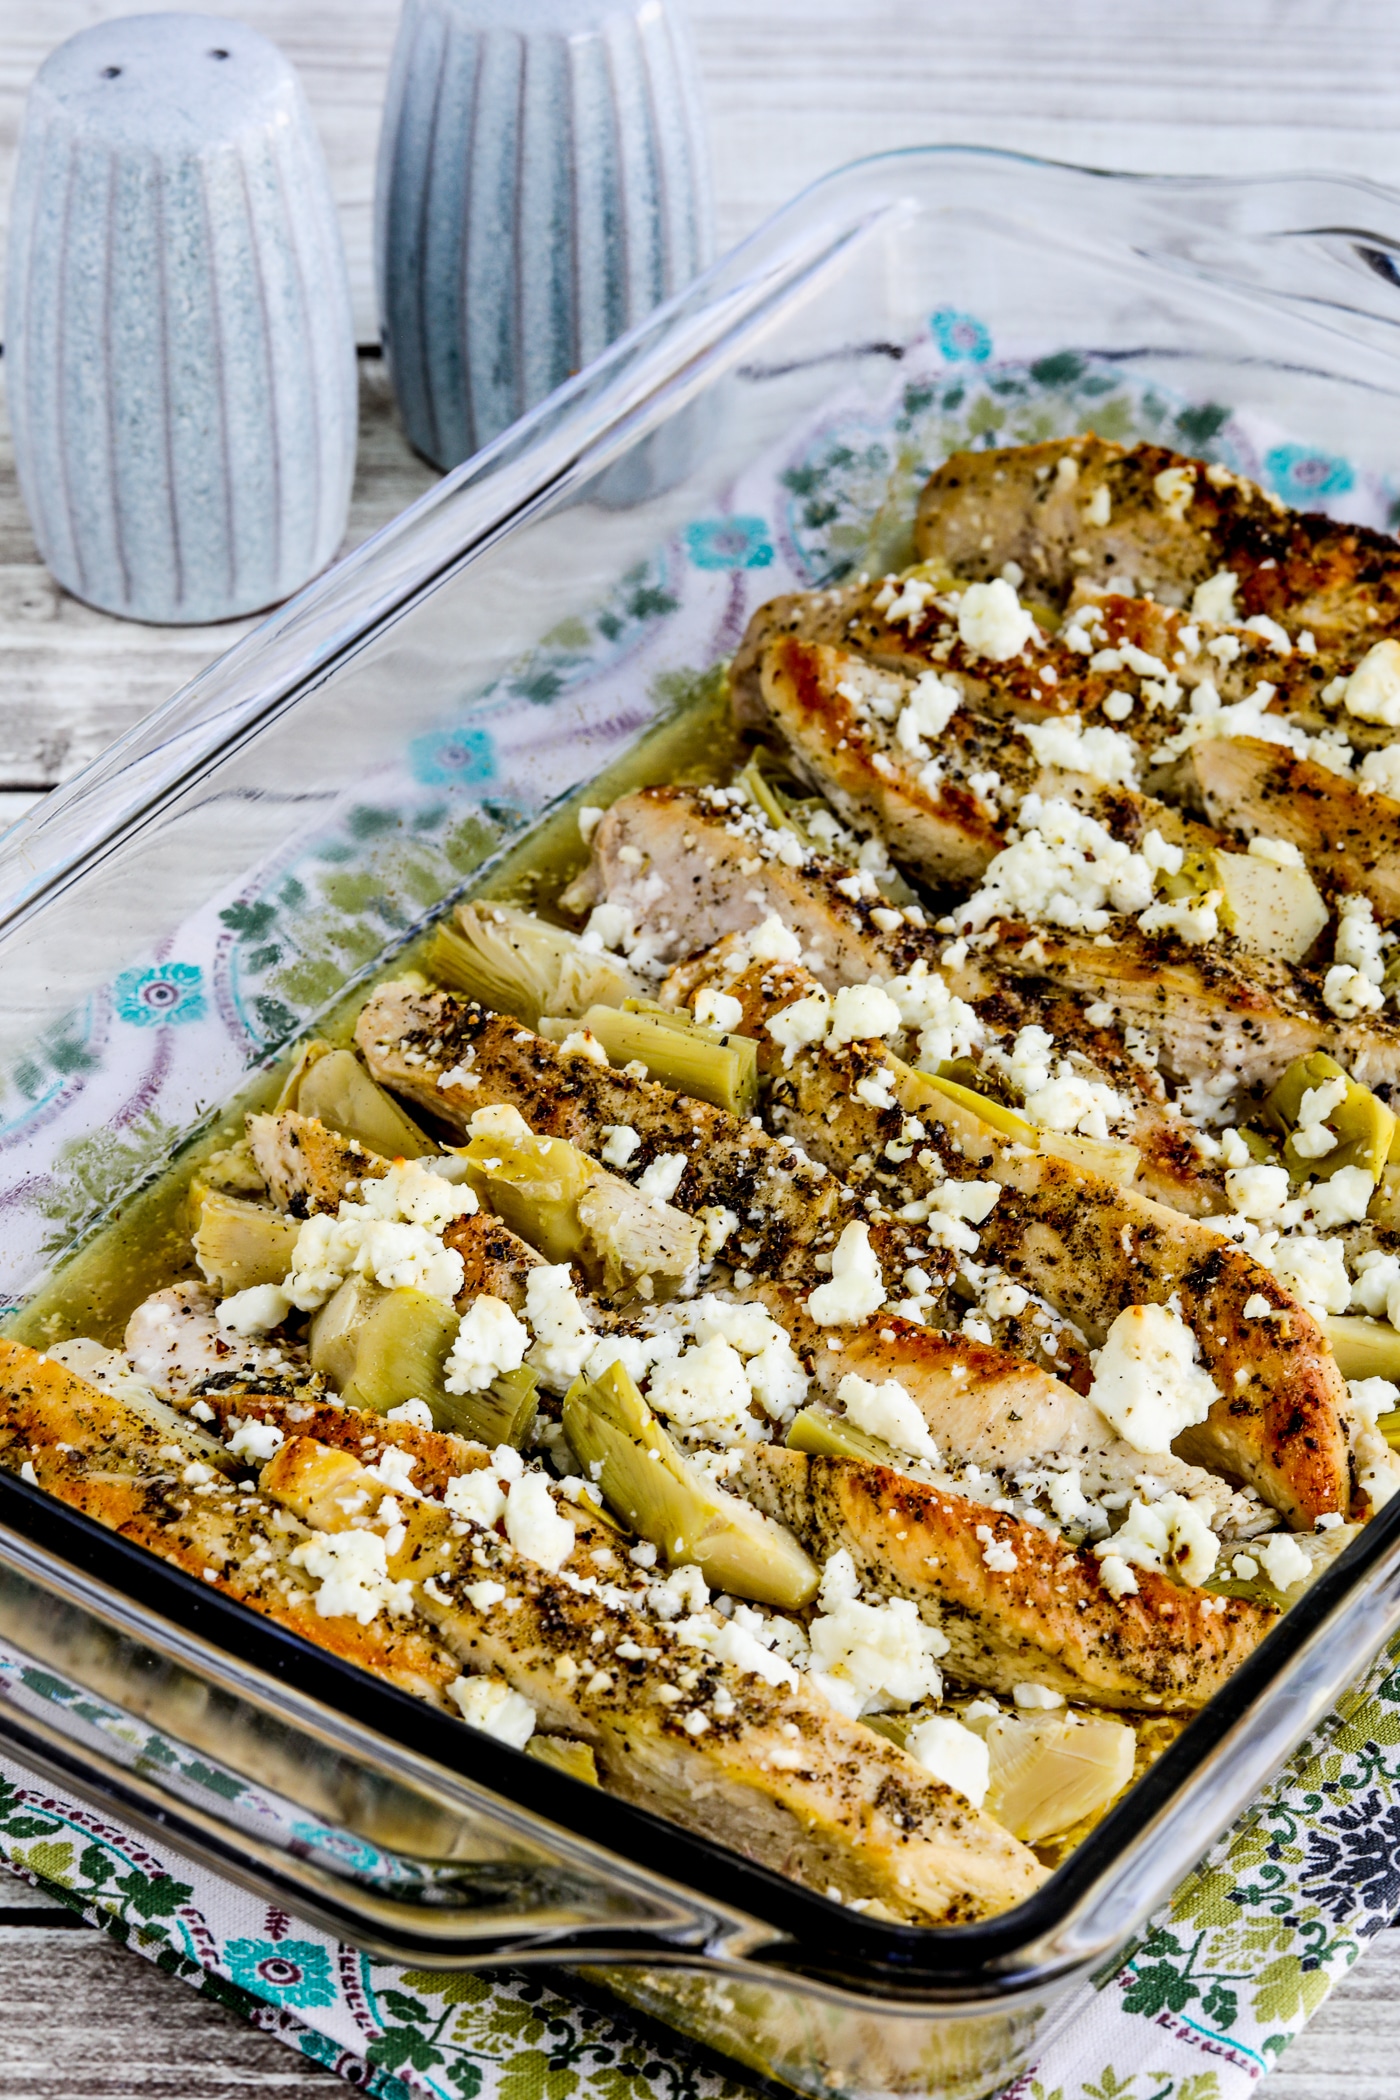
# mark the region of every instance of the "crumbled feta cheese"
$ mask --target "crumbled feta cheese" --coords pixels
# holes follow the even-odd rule
[[[950,992],[941,974],[930,970],[924,958],[917,958],[906,974],[886,979],[881,989],[896,1003],[904,1029],[918,1032],[918,1067],[934,1072],[942,1062],[966,1055],[983,1040],[985,1030],[973,1007]]]
[[[1384,1004],[1383,994],[1360,969],[1344,964],[1334,964],[1325,974],[1322,999],[1330,1011],[1340,1019],[1347,1020],[1357,1018],[1364,1013],[1379,1011]]]
[[[1360,776],[1363,782],[1392,799],[1400,800],[1400,742],[1367,753],[1360,764]]]
[[[600,1041],[589,1030],[574,1030],[565,1035],[558,1045],[561,1055],[583,1055],[596,1064],[607,1067],[610,1063],[607,1053]]]
[[[399,1616],[412,1611],[412,1582],[392,1582],[388,1576],[385,1538],[370,1530],[349,1530],[337,1533],[313,1532],[312,1537],[293,1549],[290,1558],[293,1565],[302,1568],[318,1586],[313,1603],[320,1617],[350,1616],[365,1627],[384,1609]]]
[[[1172,1492],[1149,1504],[1133,1500],[1126,1523],[1108,1540],[1091,1549],[1105,1561],[1109,1556],[1144,1569],[1155,1569],[1174,1574],[1193,1586],[1208,1580],[1218,1561],[1219,1542],[1209,1523],[1213,1506],[1207,1497],[1188,1498]]]
[[[638,1192],[655,1204],[666,1205],[672,1201],[683,1177],[687,1163],[685,1153],[677,1152],[658,1156],[639,1176],[636,1185]]]
[[[1218,738],[1248,738],[1273,743],[1342,775],[1351,772],[1351,749],[1339,732],[1328,730],[1315,737],[1285,715],[1269,711],[1276,687],[1261,680],[1252,693],[1229,705],[1224,704],[1214,683],[1204,679],[1191,690],[1189,715],[1153,756],[1158,764],[1180,757],[1200,742]],[[1238,648],[1232,636],[1210,644],[1210,652],[1218,654],[1224,641]]]
[[[996,1573],[1013,1573],[1019,1565],[1012,1541],[999,1539],[989,1524],[975,1526],[975,1535],[982,1544],[982,1559],[989,1571]]]
[[[929,670],[921,674],[910,689],[896,726],[895,739],[899,747],[918,761],[931,756],[926,739],[940,737],[961,705],[963,697],[956,685]]]
[[[611,1168],[624,1169],[640,1147],[641,1140],[635,1130],[625,1125],[603,1125],[602,1132],[604,1141],[599,1152],[600,1159]]]
[[[1129,1101],[1102,1082],[1078,1073],[1069,1058],[1056,1058],[1053,1036],[1034,1023],[1020,1029],[1008,1056],[995,1059],[1022,1098],[1027,1116],[1039,1128],[1106,1139],[1112,1125],[1121,1124],[1131,1113]]]
[[[503,1515],[505,1508],[505,1493],[493,1469],[482,1467],[453,1477],[446,1484],[443,1494],[444,1505],[452,1515],[487,1529],[493,1528]]]
[[[1225,1176],[1226,1191],[1235,1210],[1248,1220],[1277,1222],[1289,1201],[1291,1185],[1288,1170],[1282,1166],[1251,1162],[1246,1166],[1230,1167]]]
[[[413,1161],[392,1166],[383,1177],[361,1181],[359,1202],[342,1201],[335,1216],[316,1215],[302,1223],[293,1252],[291,1270],[283,1288],[291,1305],[308,1312],[325,1303],[350,1274],[364,1274],[388,1289],[412,1287],[451,1304],[462,1287],[464,1267],[461,1255],[443,1244],[440,1234],[453,1219],[476,1212],[477,1201],[470,1189],[455,1186]]]
[[[485,1292],[473,1300],[462,1319],[444,1367],[444,1385],[449,1393],[462,1395],[485,1390],[497,1376],[520,1369],[531,1340],[530,1332],[503,1300]]]
[[[486,1579],[465,1586],[464,1594],[475,1611],[488,1612],[505,1599],[508,1593],[505,1585],[497,1581]]]
[[[1339,1225],[1360,1222],[1365,1218],[1375,1190],[1375,1182],[1365,1168],[1357,1165],[1336,1169],[1324,1182],[1308,1184],[1302,1197],[1317,1229],[1324,1232]]]
[[[1258,635],[1267,642],[1274,652],[1285,657],[1291,656],[1293,647],[1290,637],[1282,626],[1267,615],[1259,614],[1250,617],[1242,623],[1244,630]]]
[[[784,1008],[766,1022],[767,1033],[784,1051],[784,1065],[790,1067],[795,1057],[803,1048],[824,1042],[831,1017],[831,1000],[824,990],[818,989]]]
[[[960,641],[969,652],[1002,663],[1020,655],[1037,631],[1033,616],[1022,606],[1014,589],[1001,577],[990,582],[971,584],[962,594],[956,611]]]
[[[432,1410],[424,1400],[414,1398],[407,1400],[388,1410],[384,1419],[390,1423],[399,1423],[422,1428],[433,1428]]]
[[[919,1408],[903,1386],[893,1378],[880,1384],[850,1372],[839,1381],[836,1394],[851,1421],[859,1428],[884,1440],[894,1448],[937,1468],[941,1456]]]
[[[1279,1532],[1253,1544],[1252,1552],[1262,1565],[1270,1583],[1278,1590],[1287,1590],[1306,1580],[1312,1571],[1312,1562],[1294,1538],[1287,1532]]]
[[[1096,1361],[1089,1397],[1119,1435],[1143,1453],[1166,1453],[1181,1431],[1204,1421],[1219,1393],[1207,1372],[1200,1365],[1196,1336],[1170,1306],[1144,1304],[1127,1306],[1114,1321]]]
[[[1346,1312],[1352,1288],[1347,1273],[1343,1247],[1339,1242],[1310,1237],[1292,1236],[1280,1239],[1270,1252],[1259,1254],[1274,1274],[1308,1309],[1318,1315]],[[1374,1187],[1367,1178],[1368,1195]]]
[[[813,1678],[829,1701],[851,1719],[891,1703],[913,1705],[940,1695],[943,1681],[936,1660],[949,1651],[947,1637],[922,1621],[912,1600],[891,1597],[873,1605],[862,1601],[852,1555],[842,1548],[826,1561],[818,1599],[819,1609],[809,1628]]]
[[[1017,1683],[1012,1690],[1013,1702],[1018,1709],[1025,1711],[1050,1711],[1064,1706],[1066,1701],[1063,1693],[1050,1687],[1031,1681]]]
[[[955,914],[949,929],[976,931],[998,916],[1021,917],[1092,933],[1105,931],[1114,912],[1137,912],[1149,906],[1153,892],[1153,864],[1145,852],[1136,852],[1111,836],[1103,826],[1060,796],[1044,800],[1034,792],[1023,799],[1018,819],[1018,836],[991,860],[981,887]]]
[[[1342,698],[1345,710],[1357,719],[1389,727],[1400,727],[1400,642],[1384,638],[1368,650],[1344,684]]]
[[[911,1729],[906,1739],[905,1750],[932,1775],[962,1795],[976,1808],[981,1808],[990,1785],[990,1753],[988,1743],[952,1716],[932,1715]]]
[[[759,926],[748,931],[735,942],[726,960],[726,972],[732,977],[737,976],[756,963],[768,964],[796,963],[801,961],[801,944],[798,938],[775,913],[770,913]]]
[[[833,1001],[826,1040],[828,1049],[837,1049],[849,1041],[881,1039],[898,1033],[903,1025],[899,1006],[893,998],[875,983],[840,988]]]
[[[1098,528],[1103,528],[1109,524],[1111,516],[1111,498],[1109,489],[1106,483],[1101,483],[1093,492],[1084,508],[1084,518],[1087,523]]]
[[[251,1459],[261,1464],[272,1458],[284,1441],[284,1432],[276,1424],[255,1420],[243,1420],[227,1440],[227,1448],[233,1455]]]
[[[1118,1553],[1110,1551],[1104,1554],[1100,1564],[1100,1571],[1104,1586],[1114,1601],[1120,1601],[1124,1596],[1139,1594],[1139,1585],[1128,1562]]]
[[[504,1679],[482,1675],[462,1675],[447,1686],[465,1721],[518,1750],[523,1749],[535,1731],[537,1714],[530,1702],[508,1685]]]
[[[886,1302],[887,1295],[879,1260],[870,1242],[868,1226],[855,1220],[845,1227],[832,1254],[832,1278],[812,1291],[808,1300],[808,1312],[819,1325],[857,1325]]]
[[[1223,900],[1223,891],[1213,889],[1200,898],[1188,898],[1154,904],[1139,915],[1138,929],[1145,934],[1174,933],[1191,944],[1201,944],[1217,938],[1220,931],[1218,909]]]
[[[1140,765],[1137,747],[1127,734],[1095,725],[1086,729],[1078,713],[1052,718],[1042,723],[1020,725],[1020,732],[1031,746],[1039,765],[1077,772],[1114,786],[1135,787],[1138,782]]]
[[[218,1325],[243,1337],[265,1333],[277,1327],[286,1319],[291,1308],[291,1302],[281,1285],[265,1284],[247,1288],[226,1298],[218,1308]]]
[[[1356,1258],[1350,1309],[1389,1321],[1394,1327],[1400,1325],[1400,1257],[1379,1248],[1362,1251]]]
[[[525,1320],[535,1338],[527,1359],[547,1385],[563,1393],[582,1368],[596,1338],[589,1314],[575,1292],[568,1264],[531,1267],[526,1280]]]
[[[1270,1317],[1274,1310],[1268,1298],[1261,1293],[1251,1293],[1246,1300],[1242,1310],[1242,1318],[1253,1319]]]
[[[1196,485],[1196,469],[1194,465],[1178,465],[1161,470],[1154,478],[1154,492],[1166,515],[1174,522],[1182,522],[1194,496]],[[1203,613],[1196,617],[1210,617]]]
[[[523,1557],[551,1572],[557,1571],[572,1552],[576,1537],[574,1523],[557,1508],[549,1483],[542,1473],[523,1473],[509,1486],[504,1511],[506,1536]]]
[[[734,1346],[718,1334],[687,1350],[671,1361],[657,1365],[651,1376],[648,1396],[654,1408],[685,1433],[718,1442],[763,1434],[749,1413],[751,1390],[744,1363]]]
[[[1290,841],[1256,835],[1248,842],[1247,853],[1251,856],[1281,867],[1303,867],[1305,863],[1300,849]]]
[[[1190,609],[1192,619],[1216,626],[1228,626],[1235,622],[1235,600],[1239,579],[1235,574],[1227,570],[1221,570],[1195,588]]]
[[[743,1017],[743,1002],[728,993],[704,986],[696,995],[693,1009],[695,1021],[701,1026],[714,1027],[727,1033],[737,1029]]]

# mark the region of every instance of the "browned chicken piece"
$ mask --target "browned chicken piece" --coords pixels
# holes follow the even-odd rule
[[[943,971],[953,991],[975,1003],[1008,979],[1028,978],[1112,1011],[1114,1026],[1138,1028],[1160,1050],[1163,1075],[1176,1084],[1219,1082],[1219,1100],[1234,1089],[1257,1097],[1272,1087],[1295,1059],[1323,1049],[1365,1086],[1392,1086],[1400,1074],[1400,1025],[1387,1014],[1371,1014],[1343,1022],[1329,1011],[1320,995],[1324,970],[1245,950],[1228,935],[1196,945],[1169,933],[1145,935],[1125,916],[1098,937],[1003,918],[972,943],[965,963]]]
[[[969,1109],[941,1094],[880,1044],[866,1041],[837,1048],[806,1046],[772,1084],[772,1110],[812,1156],[844,1175],[860,1157],[878,1158],[899,1147],[901,1192],[911,1206],[927,1204],[947,1178],[991,1180],[1002,1190],[978,1230],[982,1259],[990,1257],[1099,1344],[1124,1306],[1177,1298],[1220,1395],[1205,1423],[1175,1441],[1175,1455],[1243,1480],[1299,1528],[1311,1528],[1320,1514],[1349,1511],[1353,1497],[1343,1420],[1347,1392],[1318,1323],[1268,1271],[1209,1227],[1070,1162],[1007,1141]],[[768,1019],[805,989],[799,973],[790,971],[771,990]],[[1244,1319],[1244,1304],[1259,1295],[1285,1318]],[[925,1129],[917,1150],[901,1144],[911,1114]],[[755,1020],[764,980],[750,980],[746,1012]],[[870,1095],[890,1098],[889,1108],[877,1108]]]
[[[527,1559],[493,1529],[473,1524],[470,1549],[455,1538],[452,1517],[434,1504],[415,1503],[401,1510],[405,1539],[389,1559],[390,1579],[411,1581],[439,1637],[471,1670],[496,1673],[533,1704],[545,1727],[591,1744],[604,1787],[816,1887],[883,1903],[898,1916],[928,1925],[961,1922],[1003,1911],[1031,1892],[1045,1876],[1031,1851],[899,1749],[836,1712],[804,1679],[775,1685],[679,1638],[672,1626],[646,1610],[646,1590],[629,1569],[600,1585],[582,1518],[573,1565],[553,1573]],[[303,1440],[283,1447],[261,1475],[264,1491],[308,1521],[343,1530],[345,1501],[364,1494],[363,1514],[372,1519],[383,1485],[346,1456]]]
[[[323,1445],[351,1452],[362,1465],[378,1465],[387,1451],[403,1452],[411,1462],[411,1485],[418,1493],[440,1496],[450,1479],[488,1464],[487,1448],[457,1435],[407,1422],[387,1420],[384,1415],[345,1404],[315,1389],[277,1391],[269,1381],[243,1381],[219,1375],[196,1389],[216,1417],[220,1434],[228,1438],[242,1423],[253,1422],[271,1425],[285,1437],[311,1438]]]
[[[1171,843],[1204,848],[1219,842],[1216,835],[1128,785],[1110,786],[1085,773],[1039,762],[1029,745],[1003,720],[961,707],[936,734],[914,738],[912,750],[902,733],[911,687],[889,673],[874,674],[849,651],[790,638],[774,643],[764,656],[760,678],[767,730],[783,742],[798,772],[822,793],[846,822],[881,833],[896,860],[933,883],[973,887],[1004,844],[1025,795],[1063,796],[1132,847],[1152,828]]]
[[[1381,920],[1400,918],[1400,802],[1376,790],[1370,783],[1341,776],[1320,763],[1259,739],[1210,739],[1195,745],[1182,762],[1185,791],[1213,824],[1243,840],[1258,835],[1289,841],[1303,854],[1323,888],[1367,896]]]
[[[257,1161],[279,1206],[300,1217],[336,1209],[342,1200],[356,1200],[361,1182],[387,1173],[390,1162],[297,1111],[287,1111],[277,1116],[249,1116],[249,1137]],[[454,1220],[444,1232],[445,1242],[463,1257],[465,1279],[457,1301],[464,1306],[483,1293],[501,1298],[516,1311],[524,1304],[529,1269],[542,1263],[543,1257],[495,1218],[480,1212]]]
[[[824,981],[838,987],[905,968],[926,948],[919,909],[914,920],[891,908],[870,879],[815,851],[796,869],[777,853],[778,837],[736,794],[704,788],[662,787],[644,789],[620,798],[605,814],[593,838],[592,894],[631,911],[646,928],[650,949],[658,961],[671,964],[706,948],[725,933],[753,930],[774,913],[800,938],[805,956]]]
[[[931,476],[920,497],[915,533],[917,555],[969,580],[992,579],[1012,560],[1024,571],[1026,596],[1064,603],[1076,584],[1106,585],[1111,577],[1131,577],[1138,595],[1147,590],[1168,606],[1190,605],[1195,588],[1225,569],[1237,576],[1236,617],[1272,617],[1292,635],[1309,630],[1326,647],[1368,644],[1400,626],[1400,550],[1393,539],[1371,529],[1294,511],[1232,472],[1149,444],[1128,448],[1089,435],[1036,445],[953,455]],[[1096,523],[1104,504],[1107,497],[1107,523]]]
[[[276,1114],[250,1114],[247,1119],[248,1139],[253,1158],[277,1206],[297,1218],[336,1210],[342,1200],[355,1198],[361,1180],[377,1178],[387,1172],[390,1162],[366,1150],[358,1141],[326,1127],[319,1119],[291,1110]]]
[[[1221,1600],[1148,1569],[1134,1569],[1138,1592],[1115,1599],[1105,1586],[1096,1554],[1071,1548],[1033,1525],[879,1466],[759,1445],[745,1450],[742,1485],[757,1508],[787,1524],[820,1558],[845,1548],[864,1582],[917,1603],[923,1618],[941,1629],[951,1644],[944,1667],[972,1684],[1006,1692],[1029,1681],[1107,1707],[1191,1711],[1203,1706],[1278,1620],[1275,1607],[1235,1599]]]
[[[171,1433],[134,1406],[20,1344],[0,1339],[0,1466],[16,1474],[27,1463],[34,1481],[60,1501],[330,1652],[415,1695],[454,1712],[444,1693],[462,1667],[432,1633],[414,1618],[382,1615],[363,1627],[347,1616],[320,1617],[315,1609],[315,1586],[290,1556],[310,1535],[305,1527],[246,1483],[220,1476],[217,1466],[172,1459]]]
[[[1086,1020],[1083,1002],[1057,994],[1052,986],[1024,980],[970,1001],[985,1030],[985,1041],[969,1048],[966,1061],[975,1070],[965,1083],[1022,1113],[1025,1101],[1010,1088],[1002,1068],[1021,1029],[1038,1025],[1053,1039],[1058,1056],[1069,1056],[1075,1071],[1110,1088],[1127,1102],[1128,1118],[1119,1134],[1139,1152],[1139,1165],[1133,1183],[1139,1192],[1197,1217],[1229,1211],[1222,1167],[1207,1160],[1180,1116],[1171,1111],[1157,1070],[1127,1056],[1121,1037]],[[764,1022],[778,994],[804,995],[815,983],[814,975],[789,964],[741,967],[734,937],[727,937],[705,953],[675,967],[659,989],[662,1003],[689,1008],[701,987],[719,987],[740,1000],[742,1011],[736,1028],[758,1040],[760,1070],[767,1073],[782,1066],[782,1052],[765,1033]],[[906,1036],[904,1054],[913,1062],[918,1044]]]
[[[359,1042],[377,1081],[412,1098],[415,1088],[432,1089],[441,1116],[467,1127],[475,1109],[499,1102],[515,1106],[538,1134],[568,1139],[595,1158],[615,1127],[632,1128],[641,1142],[624,1170],[634,1181],[661,1157],[683,1153],[687,1162],[672,1201],[684,1210],[724,1209],[738,1220],[723,1254],[753,1280],[735,1293],[759,1299],[790,1332],[799,1351],[825,1360],[831,1337],[806,1312],[806,1296],[828,1279],[817,1258],[832,1248],[853,1211],[851,1195],[830,1175],[764,1131],[697,1100],[563,1052],[556,1045],[458,998],[389,986],[368,1003],[358,1025]],[[1082,1350],[1034,1305],[1004,1327],[1004,1339],[1015,1352],[985,1348],[964,1336],[932,1336],[896,1311],[905,1275],[917,1263],[936,1294],[957,1270],[957,1258],[946,1249],[926,1247],[926,1234],[878,1207],[867,1215],[872,1246],[887,1278],[890,1303],[877,1322],[899,1376],[937,1407],[967,1377],[994,1416],[1001,1392],[1020,1393],[1026,1374],[1088,1378]],[[471,1049],[475,1088],[438,1087],[437,1078]]]

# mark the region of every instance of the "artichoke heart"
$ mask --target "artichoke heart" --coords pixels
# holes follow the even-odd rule
[[[426,1293],[410,1288],[385,1290],[361,1277],[350,1277],[312,1320],[309,1334],[311,1366],[327,1378],[347,1404],[381,1414],[413,1398],[428,1404],[435,1426],[495,1446],[506,1442],[519,1447],[528,1437],[535,1417],[537,1380],[530,1369],[501,1374],[483,1391],[461,1395],[449,1393],[444,1382],[446,1360],[458,1333],[459,1319],[454,1309]]]
[[[1202,900],[1215,893],[1220,924],[1246,947],[1289,961],[1302,960],[1328,922],[1328,910],[1305,866],[1286,866],[1248,854],[1230,853],[1215,848],[1191,849],[1186,850],[1180,869],[1174,873],[1157,872],[1157,892],[1169,899]]]
[[[204,1278],[222,1298],[254,1286],[281,1283],[291,1268],[300,1223],[265,1204],[255,1203],[221,1189],[207,1189],[201,1196],[193,1238],[194,1257]]]
[[[439,1148],[402,1110],[385,1089],[376,1084],[352,1050],[330,1050],[307,1065],[296,1088],[295,1099],[287,1105],[385,1159],[416,1159],[436,1154]]]
[[[887,1061],[896,1074],[896,1097],[906,1113],[918,1113],[924,1109],[932,1109],[936,1114],[941,1103],[952,1104],[1007,1139],[1035,1148],[1039,1141],[1039,1133],[1035,1126],[991,1095],[975,1090],[959,1081],[917,1070],[891,1054]]]
[[[609,1505],[643,1538],[654,1544],[669,1563],[697,1563],[712,1586],[739,1596],[796,1610],[815,1596],[821,1572],[790,1531],[713,1483],[697,1465],[681,1456],[621,1364],[613,1364],[594,1381],[579,1378],[564,1399],[565,1433],[586,1474],[595,1479]]]
[[[1344,1378],[1357,1380],[1378,1377],[1400,1384],[1400,1332],[1387,1322],[1360,1315],[1329,1315],[1324,1317],[1323,1325],[1339,1370]]]
[[[536,1734],[525,1744],[526,1755],[576,1780],[595,1787],[600,1784],[594,1751],[588,1744],[575,1739]]]
[[[907,1463],[891,1445],[866,1431],[825,1405],[818,1404],[801,1409],[790,1425],[785,1441],[788,1448],[816,1455],[846,1458],[899,1470]]]
[[[1062,1713],[999,1716],[989,1722],[984,1733],[990,1756],[990,1783],[985,1806],[998,1822],[1027,1844],[1041,1844],[1105,1810],[1133,1777],[1137,1745],[1131,1725],[1106,1718],[1078,1718]]]
[[[757,1045],[752,1038],[698,1025],[687,1015],[629,999],[621,1009],[598,1004],[589,1007],[577,1023],[554,1019],[542,1020],[540,1032],[561,1041],[576,1025],[592,1034],[615,1066],[641,1061],[651,1080],[742,1117],[752,1115],[758,1099]]]
[[[1059,1157],[1118,1184],[1131,1183],[1137,1176],[1141,1156],[1137,1147],[1123,1140],[1087,1138],[1076,1134],[1037,1129],[1005,1101],[1000,1092],[987,1091],[995,1083],[966,1057],[943,1062],[937,1075],[919,1074],[951,1099],[955,1099],[1006,1138],[1038,1148],[1043,1154]]]
[[[1141,1156],[1137,1147],[1126,1141],[1090,1138],[1073,1133],[1041,1131],[1039,1135],[1039,1150],[1046,1155],[1060,1158],[1118,1185],[1130,1185],[1138,1174]]]
[[[1266,1101],[1262,1119],[1271,1132],[1283,1141],[1283,1159],[1295,1184],[1310,1177],[1329,1178],[1342,1167],[1360,1166],[1378,1183],[1381,1179],[1397,1136],[1397,1117],[1373,1092],[1351,1079],[1336,1061],[1320,1051],[1293,1061]],[[1330,1149],[1318,1155],[1299,1148],[1299,1120],[1305,1093],[1342,1082],[1346,1090],[1337,1106],[1328,1112],[1325,1122],[1337,1139]]]
[[[641,988],[632,972],[617,957],[585,946],[582,937],[508,904],[459,904],[452,923],[439,926],[429,951],[428,966],[436,980],[493,1010],[512,1015],[534,1029],[543,1014],[579,1017],[592,1003],[615,1005]]]
[[[480,1200],[514,1232],[554,1262],[576,1265],[590,1288],[610,1297],[627,1290],[648,1299],[670,1297],[696,1272],[704,1227],[674,1207],[653,1202],[617,1175],[607,1172],[566,1140],[537,1137],[521,1120],[519,1129],[474,1133],[462,1153],[469,1183]]]

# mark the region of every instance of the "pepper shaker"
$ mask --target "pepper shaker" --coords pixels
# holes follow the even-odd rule
[[[277,49],[250,28],[214,17],[164,13],[113,20],[78,33],[44,61],[26,102],[12,210],[4,344],[19,482],[44,560],[66,590],[103,610],[151,622],[202,623],[249,613],[288,596],[333,558],[345,530],[356,445],[357,373],[347,274],[325,165],[296,73]]]
[[[407,435],[418,451],[443,468],[463,461],[688,282],[711,259],[713,240],[708,158],[688,37],[669,0],[406,0],[388,87],[376,187],[376,268],[384,345]]]

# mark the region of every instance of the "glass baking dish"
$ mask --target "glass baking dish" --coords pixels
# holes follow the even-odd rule
[[[966,149],[883,156],[833,175],[223,658],[0,842],[0,1276],[11,1331],[41,1343],[80,1328],[114,1340],[166,1213],[144,1189],[182,1146],[218,1141],[233,1097],[259,1086],[285,1046],[472,885],[498,876],[542,817],[556,843],[600,771],[616,782],[700,764],[716,718],[705,670],[731,650],[764,597],[901,559],[919,479],[948,449],[1096,429],[1220,458],[1303,505],[1389,527],[1400,513],[1400,199],[1371,185],[1323,178],[1231,183],[1114,176]],[[260,1621],[11,1478],[0,1474],[0,1735],[25,1763],[363,1947],[439,1966],[562,1963],[763,2077],[806,2092],[978,2095],[1015,2076],[1050,2033],[1069,1986],[1106,1963],[1400,1624],[1400,1502],[1379,1517],[1062,1869],[1024,1906],[987,1924],[936,1932],[874,1922],[446,1720]],[[129,1259],[124,1282],[97,1290],[83,1248],[105,1224]]]

